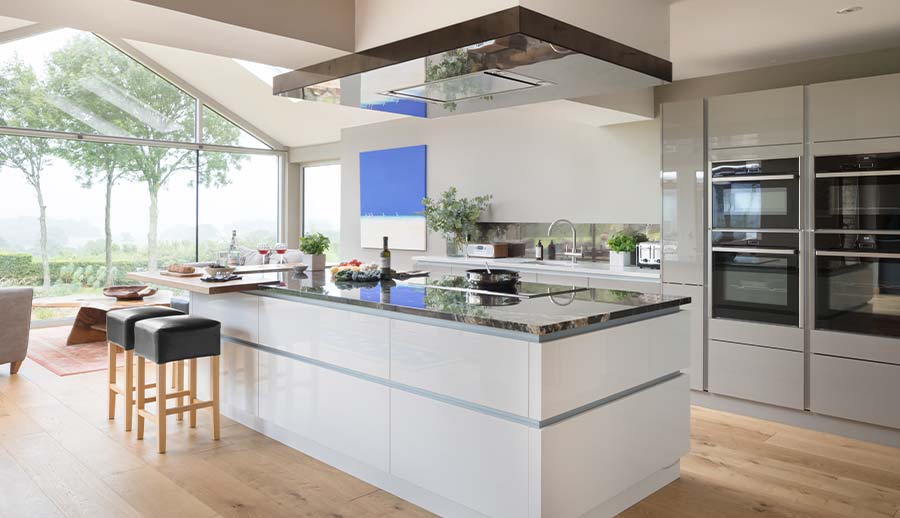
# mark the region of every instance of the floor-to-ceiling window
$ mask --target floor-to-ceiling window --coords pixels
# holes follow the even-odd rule
[[[341,182],[341,167],[339,163],[324,163],[303,166],[303,198],[302,202],[303,214],[303,233],[322,233],[331,239],[331,246],[327,254],[327,261],[334,262],[340,258],[340,246]]]
[[[253,248],[257,241],[275,241],[278,229],[278,188],[283,155],[198,100],[96,35],[64,28],[0,44],[0,286],[33,286],[36,298],[97,295],[104,286],[128,282],[123,275],[129,270],[162,268],[173,262],[214,259],[216,251],[227,248],[231,230],[238,230],[239,243]],[[50,308],[35,309],[34,319],[66,316],[67,310]]]

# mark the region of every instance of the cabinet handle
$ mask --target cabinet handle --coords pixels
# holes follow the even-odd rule
[[[797,255],[797,249],[774,249],[768,248],[736,247],[712,247],[712,252],[743,253],[767,254],[782,255]]]
[[[900,253],[890,253],[868,252],[837,251],[818,251],[814,252],[816,256],[833,257],[846,257],[869,258],[892,259],[900,259]]]
[[[833,178],[856,177],[879,176],[895,176],[900,175],[900,170],[880,170],[876,171],[863,171],[841,172],[832,172],[816,173],[816,178]]]
[[[754,181],[790,180],[796,179],[799,174],[783,174],[779,175],[765,175],[751,176],[729,177],[717,177],[710,179],[714,183],[747,182]]]

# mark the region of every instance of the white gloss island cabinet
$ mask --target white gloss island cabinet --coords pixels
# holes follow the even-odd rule
[[[550,517],[613,516],[679,477],[679,458],[689,450],[689,392],[687,376],[680,373],[689,363],[687,312],[677,310],[686,298],[658,310],[645,306],[616,325],[600,322],[585,332],[566,331],[540,336],[502,328],[410,315],[397,310],[398,302],[373,307],[334,302],[318,293],[308,298],[268,290],[222,295],[191,294],[191,312],[223,322],[222,411],[228,417],[442,516]],[[576,307],[607,307],[593,300],[576,301]],[[509,318],[534,307],[525,300]],[[502,308],[489,308],[493,319],[507,315]],[[396,301],[404,293],[401,289],[391,296]]]

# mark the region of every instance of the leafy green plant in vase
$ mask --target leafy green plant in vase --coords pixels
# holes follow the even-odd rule
[[[614,234],[608,239],[607,244],[610,250],[610,268],[621,268],[633,264],[633,255],[639,243],[647,240],[647,237],[642,233],[623,231],[619,231]]]
[[[326,236],[320,233],[314,233],[300,237],[299,249],[302,255],[301,261],[308,265],[310,271],[323,271],[325,268],[325,253],[330,246],[330,239]]]
[[[489,206],[492,195],[477,196],[472,198],[457,198],[457,190],[454,186],[445,191],[435,200],[428,198],[423,199],[424,212],[427,228],[432,231],[442,234],[447,241],[447,254],[453,256],[464,255],[469,235],[475,234],[477,227],[477,223],[483,211]]]

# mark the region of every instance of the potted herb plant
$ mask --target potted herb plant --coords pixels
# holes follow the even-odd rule
[[[648,239],[644,234],[638,232],[620,231],[614,234],[608,239],[607,244],[610,250],[610,266],[614,268],[619,268],[633,264],[633,255],[639,243]]]
[[[423,198],[424,213],[428,229],[443,235],[447,241],[447,254],[451,256],[459,256],[464,254],[468,236],[475,233],[477,229],[477,222],[482,213],[489,205],[492,195],[477,196],[472,198],[457,198],[457,191],[456,187],[451,187],[435,200]]]
[[[323,271],[325,268],[325,253],[328,249],[330,245],[330,239],[321,233],[315,233],[301,236],[300,241],[299,248],[301,252],[301,260],[308,265],[310,271]]]

